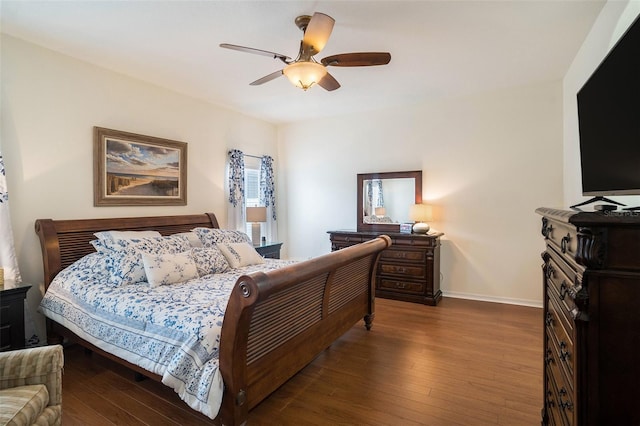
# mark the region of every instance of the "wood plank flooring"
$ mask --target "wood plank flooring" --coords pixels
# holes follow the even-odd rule
[[[308,366],[249,413],[250,425],[494,425],[539,425],[542,400],[542,309],[447,298],[436,307],[376,298],[376,317],[369,333],[360,322],[321,354]],[[214,424],[209,419],[189,408],[172,390],[152,380],[136,382],[132,372],[97,355],[86,355],[81,347],[71,346],[65,349],[65,364],[63,380],[63,425],[189,425]]]

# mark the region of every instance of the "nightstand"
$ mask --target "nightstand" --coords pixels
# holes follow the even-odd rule
[[[280,259],[280,249],[283,243],[277,242],[265,242],[258,245],[254,245],[254,247],[261,256],[265,258]]]
[[[27,292],[31,286],[27,285],[9,289],[0,290],[0,351],[6,351],[10,350],[21,349],[25,347],[24,303]]]

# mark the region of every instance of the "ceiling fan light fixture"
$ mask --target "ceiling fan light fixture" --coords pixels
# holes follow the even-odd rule
[[[326,69],[323,65],[316,62],[306,61],[302,61],[289,64],[283,70],[284,75],[287,77],[292,84],[306,91],[310,87],[314,84],[318,83],[327,73]]]

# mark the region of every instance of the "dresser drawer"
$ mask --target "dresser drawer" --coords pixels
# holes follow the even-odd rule
[[[564,426],[565,422],[563,418],[564,417],[560,410],[559,399],[558,392],[553,374],[548,366],[545,374],[546,380],[545,387],[546,391],[545,396],[545,403],[548,420],[547,426]]]
[[[424,263],[426,259],[426,254],[425,250],[413,250],[395,249],[393,247],[383,251],[380,258],[382,260],[394,260],[419,263]]]
[[[560,318],[558,311],[558,306],[550,299],[548,302],[548,309],[545,320],[547,327],[547,335],[549,340],[547,348],[553,349],[554,353],[555,364],[563,371],[564,377],[566,377],[569,386],[573,391],[574,381],[574,373],[575,369],[574,364],[575,354],[574,350],[573,331],[572,329],[567,330]]]
[[[343,234],[331,234],[330,239],[332,243],[340,244],[345,246],[357,244],[372,238],[365,237],[360,235],[355,235],[351,234],[347,235]]]
[[[550,257],[546,270],[546,276],[549,286],[555,290],[556,298],[562,310],[563,315],[565,315],[567,322],[571,322],[579,316],[579,310],[575,302],[575,298],[582,289],[582,285],[581,280],[573,269],[571,269],[551,248],[547,252]]]
[[[425,278],[426,273],[424,265],[420,265],[389,263],[379,262],[378,267],[378,274],[383,275],[398,275],[411,278],[421,279]]]
[[[425,292],[425,288],[424,283],[401,280],[396,280],[385,278],[379,278],[378,283],[378,290],[388,290],[396,292],[407,293],[411,293],[422,294]]]
[[[558,379],[551,368],[547,367],[545,388],[546,390],[546,399],[545,404],[547,409],[548,421],[548,425],[569,426],[573,425],[575,422],[573,395],[566,389],[562,379]]]
[[[568,257],[575,259],[578,247],[577,230],[573,225],[554,221],[553,222],[546,220],[543,224],[542,233],[549,244],[553,245],[559,252]]]

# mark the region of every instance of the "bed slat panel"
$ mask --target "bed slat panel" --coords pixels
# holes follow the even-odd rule
[[[337,269],[333,277],[333,281],[336,285],[331,285],[328,308],[329,314],[334,313],[364,292],[366,293],[370,275],[372,260],[371,256],[359,260],[349,267],[344,267]]]
[[[247,346],[247,363],[250,364],[322,320],[322,309],[323,291],[328,275],[324,274],[296,285],[295,289],[290,292],[279,293],[256,305],[250,325]]]

